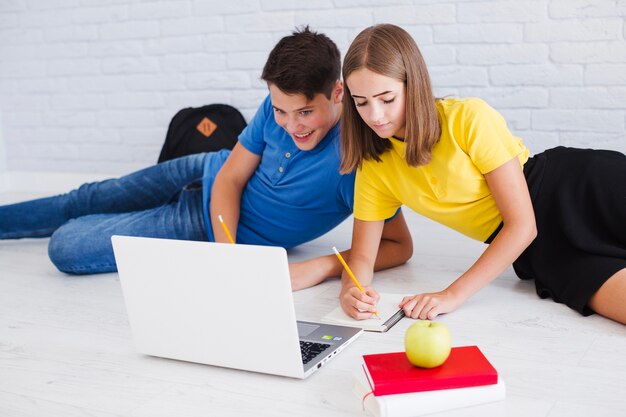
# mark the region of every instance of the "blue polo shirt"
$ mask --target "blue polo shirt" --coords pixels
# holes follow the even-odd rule
[[[319,237],[338,225],[353,212],[355,173],[343,175],[339,174],[340,154],[340,135],[339,124],[333,127],[314,149],[307,151],[299,150],[288,133],[275,122],[269,95],[263,103],[250,123],[239,137],[239,141],[248,151],[261,156],[261,162],[243,190],[236,241],[240,243],[279,246],[290,248]],[[210,194],[215,176],[228,156],[229,151],[220,151],[207,158],[203,178],[205,220],[209,219]],[[214,241],[211,224],[207,221],[206,226],[209,240]]]

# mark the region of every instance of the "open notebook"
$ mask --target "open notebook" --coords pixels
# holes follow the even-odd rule
[[[347,325],[345,326],[359,327],[367,331],[380,332],[386,332],[405,316],[403,312],[398,305],[404,296],[403,294],[383,293],[379,293],[380,297],[378,304],[377,304],[380,320],[374,316],[373,318],[365,320],[356,320],[347,315],[340,306],[336,308],[322,318],[321,322],[330,324]]]

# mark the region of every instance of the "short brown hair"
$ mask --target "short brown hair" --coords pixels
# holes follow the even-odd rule
[[[311,101],[317,94],[322,93],[330,99],[333,88],[340,77],[341,66],[340,53],[335,43],[325,35],[310,30],[309,25],[296,30],[290,35],[282,38],[270,53],[263,70],[261,78],[268,83],[273,84],[286,94],[303,94]]]
[[[410,35],[400,27],[389,24],[381,24],[364,29],[353,41],[344,59],[343,74],[344,83],[354,71],[365,68],[371,71],[403,82],[406,90],[406,124],[405,128],[406,160],[409,165],[416,166],[427,164],[431,160],[433,147],[438,142],[441,132],[441,127],[429,75],[425,63],[417,45]],[[341,172],[346,173],[361,167],[363,160],[372,160],[380,161],[380,155],[392,146],[389,140],[380,138],[360,117],[348,87],[344,84],[343,109],[341,124],[341,143],[342,151]]]

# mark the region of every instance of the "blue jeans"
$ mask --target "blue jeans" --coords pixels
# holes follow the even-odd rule
[[[10,239],[51,236],[48,249],[50,259],[60,271],[72,274],[91,274],[117,271],[110,238],[113,234],[135,236],[206,241],[207,237],[203,212],[201,183],[205,159],[208,154],[195,154],[161,163],[119,178],[85,184],[69,193],[0,207],[0,239]]]

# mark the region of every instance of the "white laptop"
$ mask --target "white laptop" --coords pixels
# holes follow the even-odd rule
[[[286,251],[282,248],[276,247],[117,236],[112,236],[112,242],[136,351],[149,355],[238,369],[305,379],[362,333],[360,328],[296,321]]]

